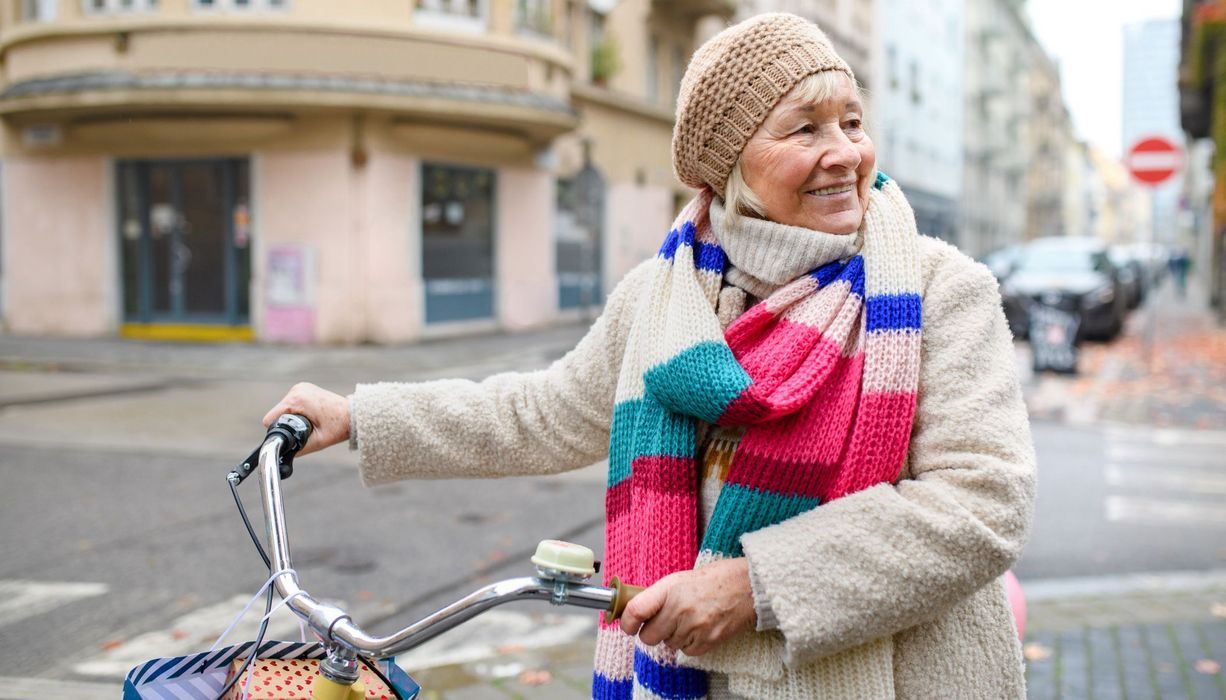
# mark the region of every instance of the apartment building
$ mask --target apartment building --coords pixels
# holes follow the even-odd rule
[[[433,335],[534,327],[585,312],[636,262],[653,252],[686,190],[672,176],[669,149],[676,86],[695,43],[694,26],[731,17],[733,3],[713,0],[376,0],[344,4],[318,0],[6,0],[0,4],[0,206],[0,314],[9,331],[32,334],[341,343],[410,341]]]

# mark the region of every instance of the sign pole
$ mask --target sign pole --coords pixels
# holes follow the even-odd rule
[[[1134,179],[1149,189],[1151,222],[1148,238],[1148,255],[1151,265],[1157,242],[1157,229],[1159,222],[1156,217],[1157,189],[1178,173],[1183,166],[1183,151],[1181,146],[1160,135],[1142,137],[1132,145],[1125,157],[1125,164]],[[1143,339],[1143,356],[1147,374],[1153,374],[1153,351],[1157,321],[1157,301],[1150,298]],[[1148,274],[1143,277],[1143,288],[1147,293],[1153,293],[1157,289],[1148,289]]]

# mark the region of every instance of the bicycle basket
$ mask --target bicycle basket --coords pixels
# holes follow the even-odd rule
[[[254,642],[248,642],[211,651],[185,656],[152,659],[130,670],[124,682],[123,700],[179,700],[186,697],[199,698],[216,698],[225,684],[231,662],[249,654]],[[256,658],[287,660],[295,659],[320,660],[326,655],[323,647],[317,643],[269,641],[260,645]],[[401,697],[412,700],[418,696],[420,688],[410,676],[393,663],[389,665],[380,663],[380,667]]]

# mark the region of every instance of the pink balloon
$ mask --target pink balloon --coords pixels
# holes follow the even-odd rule
[[[1010,604],[1017,629],[1019,638],[1024,640],[1026,613],[1026,605],[1023,592],[1019,582],[1011,571],[1005,571],[1003,578],[1008,600]]]

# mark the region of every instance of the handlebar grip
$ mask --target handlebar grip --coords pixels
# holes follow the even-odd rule
[[[644,590],[645,588],[622,583],[619,577],[615,576],[610,579],[610,588],[614,589],[615,593],[609,609],[610,615],[607,619],[615,621],[619,619],[629,601]]]
[[[307,418],[298,414],[283,414],[268,428],[267,435],[270,436],[275,433],[282,435],[286,441],[286,451],[290,453],[296,453],[304,447],[313,429],[312,425]]]

